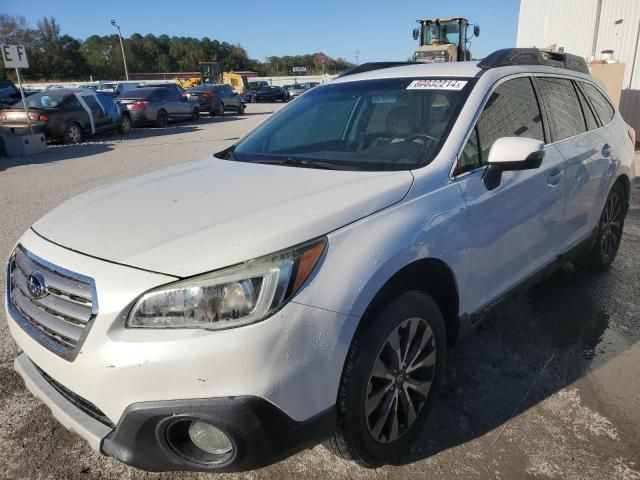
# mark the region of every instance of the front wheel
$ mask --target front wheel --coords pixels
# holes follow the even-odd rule
[[[626,197],[624,189],[621,183],[616,183],[611,190],[607,199],[600,218],[597,230],[597,236],[590,249],[576,260],[577,264],[589,270],[596,271],[606,270],[614,261],[620,245],[624,227],[624,223],[626,212]]]
[[[426,293],[411,291],[401,295],[384,307],[355,337],[346,360],[337,399],[337,419],[336,432],[328,443],[329,448],[337,455],[366,467],[373,468],[392,461],[408,449],[410,443],[424,422],[444,374],[446,358],[446,334],[443,316],[436,302]]]

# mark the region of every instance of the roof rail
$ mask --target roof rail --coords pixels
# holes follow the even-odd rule
[[[396,67],[410,65],[414,64],[417,62],[399,61],[390,61],[386,62],[371,62],[358,65],[350,69],[338,76],[338,78],[359,73],[362,73],[376,70]]]
[[[579,56],[571,54],[555,52],[534,48],[509,48],[495,51],[486,57],[478,63],[478,68],[487,69],[504,66],[525,65],[542,65],[563,68],[583,73],[590,74],[585,59]]]

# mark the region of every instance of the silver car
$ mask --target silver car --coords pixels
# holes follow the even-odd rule
[[[138,88],[129,91],[119,97],[116,101],[120,104],[126,107],[129,111],[133,125],[137,126],[151,123],[158,127],[165,127],[170,120],[195,120],[199,119],[199,109],[198,104],[190,101],[185,97],[181,97],[177,92],[168,88],[160,87],[151,87],[147,88]]]

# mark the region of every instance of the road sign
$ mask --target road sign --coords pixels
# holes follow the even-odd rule
[[[306,67],[302,66],[304,67],[292,67],[292,72],[295,73],[305,73],[306,71]]]
[[[14,45],[0,44],[0,54],[4,62],[5,68],[15,68],[17,78],[28,125],[31,134],[33,135],[33,130],[30,119],[26,102],[19,69],[22,68],[29,68],[26,50],[23,45]]]
[[[0,53],[2,54],[2,58],[4,62],[5,68],[29,68],[29,66],[25,47],[22,45],[8,45],[4,44],[0,46]]]

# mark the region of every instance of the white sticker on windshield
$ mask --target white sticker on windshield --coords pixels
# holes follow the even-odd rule
[[[418,90],[422,89],[427,90],[462,90],[467,83],[467,81],[457,80],[435,79],[425,79],[423,80],[413,80],[406,90]]]

